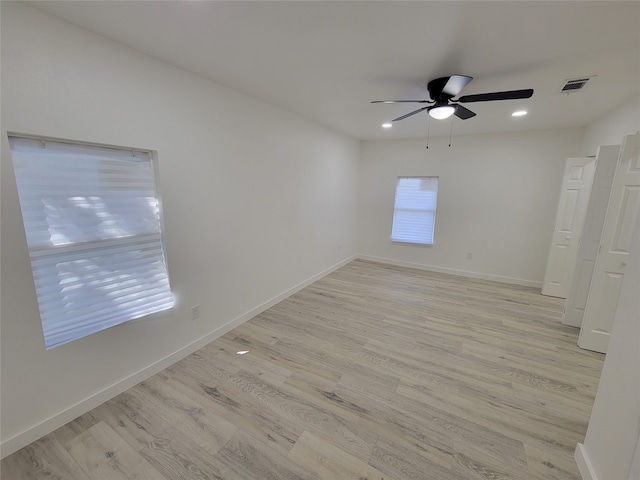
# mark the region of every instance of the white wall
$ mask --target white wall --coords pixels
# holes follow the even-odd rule
[[[357,193],[360,143],[304,119],[212,83],[60,21],[22,4],[2,2],[2,290],[2,428],[3,456],[19,448],[171,362],[203,343],[355,255]],[[171,315],[125,324],[45,352],[8,146],[7,131],[158,150],[170,277],[178,302]],[[189,308],[200,305],[201,319],[192,322]]]
[[[502,281],[539,286],[543,280],[545,264],[554,223],[565,159],[571,156],[579,156],[582,139],[582,129],[453,137],[452,147],[448,147],[448,138],[431,139],[429,149],[425,149],[425,140],[363,141],[360,195],[359,250],[365,256],[388,259],[396,263]],[[440,176],[435,238],[435,245],[426,247],[391,243],[390,237],[396,176]],[[472,254],[472,260],[467,260],[467,252]]]
[[[599,146],[604,145],[617,145],[621,144],[623,136],[630,135],[640,132],[640,97],[629,100],[622,105],[612,110],[609,114],[604,116],[586,127],[584,136],[583,149],[584,155],[595,155]]]

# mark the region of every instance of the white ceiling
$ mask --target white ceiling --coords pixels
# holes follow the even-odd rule
[[[474,77],[463,94],[530,88],[536,91],[531,99],[467,104],[478,116],[467,120],[431,121],[431,135],[448,135],[452,125],[454,135],[584,126],[640,94],[640,2],[602,1],[495,1],[282,1],[46,1],[29,3],[35,7],[149,55],[361,139],[425,137],[429,115],[422,113],[395,123],[392,129],[383,130],[380,124],[421,106],[410,104],[399,105],[371,104],[372,99],[427,99],[426,83],[432,79],[457,73]],[[583,90],[569,95],[558,93],[565,80],[595,75]],[[511,112],[522,107],[530,112],[526,117],[512,118]]]

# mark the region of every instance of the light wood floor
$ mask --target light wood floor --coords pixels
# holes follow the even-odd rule
[[[577,348],[577,330],[560,324],[563,300],[543,296],[535,289],[390,266],[357,260],[320,280],[157,375],[10,456],[2,462],[2,480],[51,479],[77,480],[254,479],[404,480],[409,479],[580,479],[572,456],[577,442],[583,442],[604,356]]]

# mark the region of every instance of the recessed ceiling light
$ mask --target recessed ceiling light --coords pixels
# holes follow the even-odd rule
[[[386,128],[390,128],[392,127],[392,123],[385,123],[381,125],[383,126],[381,127]]]
[[[512,113],[512,116],[516,117],[521,116],[523,116],[527,114],[528,112],[524,110],[520,110]]]

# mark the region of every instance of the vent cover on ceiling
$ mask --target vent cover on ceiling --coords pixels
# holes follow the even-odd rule
[[[572,79],[566,80],[559,93],[571,93],[583,89],[587,82],[593,77],[581,77],[583,78]]]

